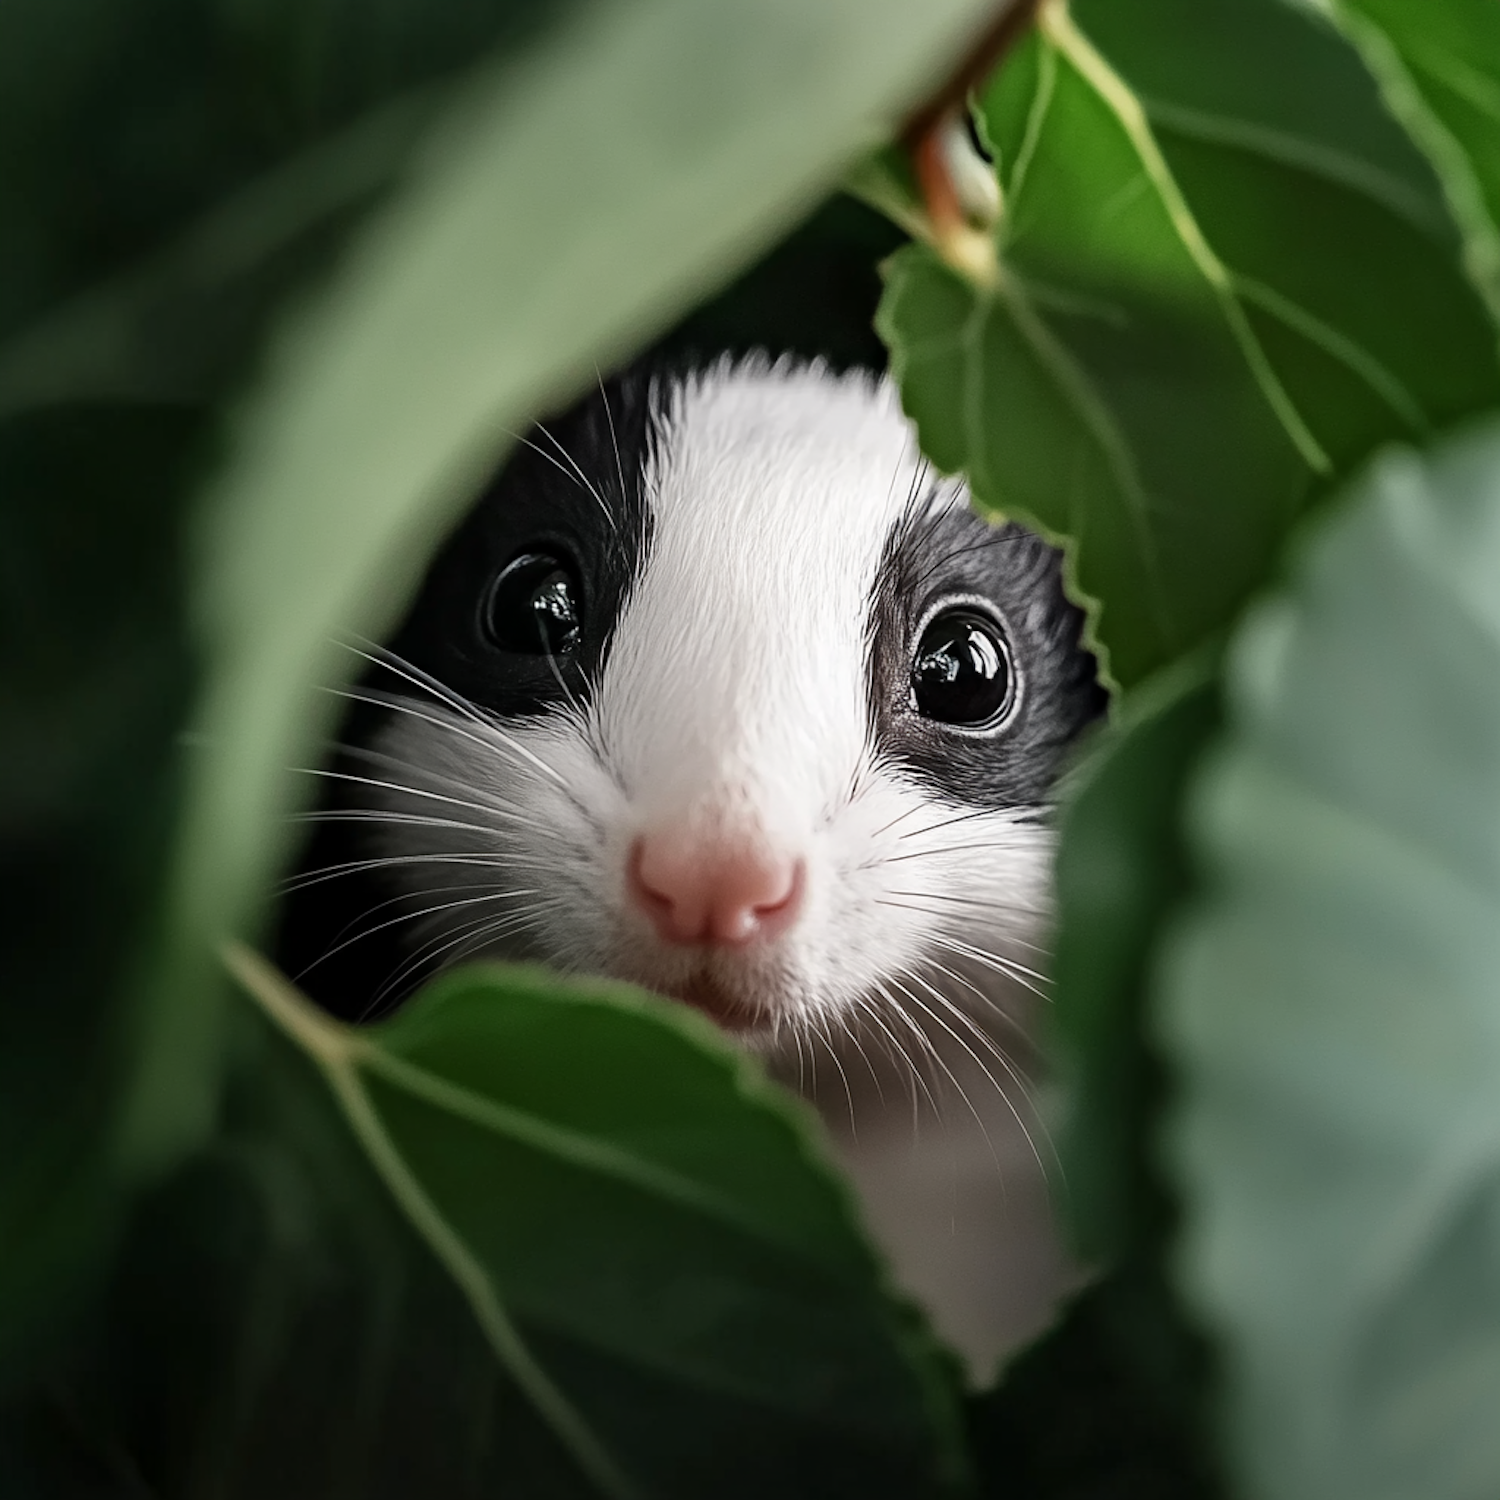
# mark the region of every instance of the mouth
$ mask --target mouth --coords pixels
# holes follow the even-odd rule
[[[765,1026],[767,1018],[762,1008],[742,1000],[706,973],[698,972],[679,984],[667,987],[664,993],[699,1012],[723,1030],[733,1035],[742,1036]]]

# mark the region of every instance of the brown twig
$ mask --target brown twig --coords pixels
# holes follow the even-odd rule
[[[901,132],[901,138],[915,154],[919,142],[931,134],[954,109],[964,108],[972,91],[984,82],[1033,20],[1040,0],[1010,0],[1004,8],[976,39],[973,45],[943,85],[909,116]]]
[[[971,92],[985,81],[1034,18],[1041,0],[1009,0],[1002,12],[988,25],[944,84],[908,118],[900,137],[908,153],[935,247],[945,260],[978,285],[992,285],[998,274],[998,261],[987,218],[973,214],[954,180],[948,141],[955,129],[961,129]]]

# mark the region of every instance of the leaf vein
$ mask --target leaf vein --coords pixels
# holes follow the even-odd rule
[[[1355,14],[1346,4],[1334,3],[1334,14],[1375,78],[1388,108],[1432,161],[1450,209],[1463,234],[1463,265],[1493,319],[1500,323],[1500,230],[1490,213],[1481,182],[1465,148],[1427,102],[1390,35],[1366,18]]]
[[[726,1223],[763,1242],[786,1248],[784,1242],[766,1233],[764,1227],[691,1178],[663,1168],[648,1159],[602,1143],[582,1133],[488,1099],[376,1046],[361,1047],[358,1062],[400,1090],[483,1129],[600,1175],[612,1177]]]
[[[1303,138],[1265,125],[1142,96],[1141,103],[1151,125],[1207,144],[1226,146],[1314,175],[1364,194],[1428,234],[1443,224],[1440,207],[1398,177],[1335,147]]]
[[[638,1492],[585,1421],[537,1361],[504,1308],[492,1278],[426,1192],[386,1130],[357,1074],[357,1062],[368,1049],[353,1030],[319,1014],[276,969],[245,947],[232,943],[225,951],[225,963],[271,1019],[316,1062],[372,1166],[412,1226],[463,1293],[492,1351],[598,1488],[614,1500],[634,1500]]]
[[[1235,289],[1242,299],[1256,305],[1314,343],[1357,375],[1419,436],[1425,436],[1431,431],[1426,415],[1409,389],[1388,367],[1360,343],[1331,326],[1290,298],[1263,283],[1236,273],[1233,277]]]
[[[1216,297],[1222,313],[1258,387],[1302,460],[1318,474],[1330,474],[1333,465],[1290,397],[1255,334],[1235,294],[1230,273],[1209,244],[1181,192],[1155,140],[1140,100],[1074,24],[1064,0],[1046,0],[1039,14],[1039,24],[1047,38],[1114,115],[1148,175],[1172,227],[1187,254]]]

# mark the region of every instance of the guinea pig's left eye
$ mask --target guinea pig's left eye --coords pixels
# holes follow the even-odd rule
[[[947,724],[969,727],[990,726],[1000,718],[1012,700],[1013,675],[1008,647],[998,624],[975,608],[954,607],[939,612],[925,625],[912,662],[911,681],[914,705],[923,716]]]
[[[525,551],[514,557],[492,581],[481,604],[480,623],[485,639],[498,648],[515,653],[554,656],[567,655],[577,647],[581,633],[581,591],[571,564],[551,551]]]

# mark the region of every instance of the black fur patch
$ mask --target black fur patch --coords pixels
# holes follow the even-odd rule
[[[356,700],[342,725],[320,824],[301,861],[301,874],[316,881],[292,895],[282,908],[276,960],[324,1008],[349,1020],[367,1020],[390,1009],[428,976],[433,964],[409,965],[408,927],[389,904],[393,890],[370,868],[365,778],[399,779],[402,771],[362,754],[390,713],[380,699],[439,702],[439,695],[420,686],[422,674],[487,711],[507,716],[530,714],[562,701],[588,698],[622,607],[642,568],[650,542],[650,505],[642,487],[657,434],[653,376],[638,367],[605,382],[569,411],[532,429],[436,556],[403,624],[388,645],[396,660],[370,669],[355,689]],[[582,636],[578,650],[564,660],[505,652],[487,642],[480,625],[479,608],[492,580],[517,553],[537,546],[563,550],[576,561],[583,594]],[[392,975],[406,976],[392,990]]]
[[[561,417],[539,424],[521,443],[436,558],[410,612],[390,645],[394,654],[478,706],[508,716],[533,713],[570,697],[583,702],[597,677],[614,625],[644,562],[650,539],[650,511],[642,484],[657,435],[651,375],[629,372],[606,382]],[[518,554],[531,549],[555,551],[576,561],[582,589],[582,635],[578,650],[565,660],[506,652],[488,642],[480,626],[480,606],[494,577]],[[407,690],[386,673],[380,686]]]
[[[1105,707],[1093,657],[1080,644],[1083,616],[1062,592],[1060,555],[1034,534],[1014,524],[991,525],[966,508],[943,508],[918,497],[889,535],[873,595],[869,685],[877,743],[886,754],[950,800],[993,808],[1045,806],[1070,743]],[[922,716],[916,709],[910,677],[921,622],[948,601],[983,600],[1003,629],[1017,683],[1017,704],[1008,718],[992,731],[955,728]]]

